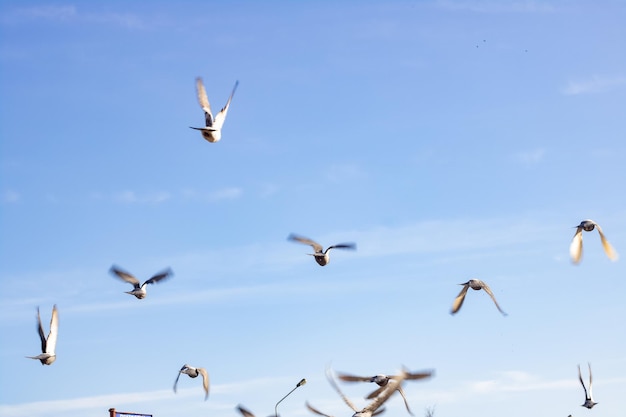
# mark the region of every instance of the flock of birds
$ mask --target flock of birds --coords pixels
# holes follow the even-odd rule
[[[332,370],[328,368],[326,372],[327,379],[342,399],[354,412],[353,417],[372,417],[384,412],[383,405],[396,391],[402,396],[407,412],[413,415],[401,385],[406,381],[426,379],[433,376],[433,370],[411,373],[405,368],[396,375],[357,376],[338,372],[336,377],[343,382],[368,382],[377,384],[379,388],[366,396],[371,402],[362,409],[358,409],[349,398],[344,395],[337,384]],[[196,80],[197,98],[205,116],[205,128],[190,127],[200,131],[204,139],[212,143],[220,141],[222,129],[233,97],[238,85],[237,81],[224,107],[214,117],[202,79],[199,76]],[[48,337],[44,332],[38,307],[37,310],[37,329],[41,344],[41,353],[36,356],[27,356],[27,358],[38,360],[44,365],[50,365],[56,361],[56,345],[58,336],[59,318],[57,306],[53,306]],[[581,261],[583,250],[583,231],[590,232],[597,228],[605,255],[614,262],[618,259],[618,254],[606,238],[599,224],[591,220],[583,220],[577,227],[570,246],[570,258],[575,265]],[[156,274],[142,283],[133,275],[113,265],[110,270],[111,274],[123,281],[133,285],[133,290],[125,292],[141,300],[147,296],[147,285],[161,282],[171,277],[174,273],[169,268]],[[356,243],[342,243],[329,246],[325,249],[322,245],[306,237],[290,234],[287,240],[312,246],[314,253],[310,254],[320,266],[325,266],[330,262],[329,253],[331,249],[347,249],[356,250]],[[484,282],[478,279],[471,279],[463,284],[463,288],[454,300],[450,313],[455,315],[461,308],[469,289],[485,291],[491,298],[496,307],[503,316],[507,315],[499,305],[490,287]],[[192,378],[202,377],[205,400],[209,398],[209,374],[205,368],[184,364],[177,373],[173,388],[175,394],[180,376],[184,374]],[[589,363],[589,385],[587,389],[578,365],[578,376],[585,394],[585,402],[581,405],[591,410],[597,403],[592,398],[592,379],[591,367]],[[299,387],[305,384],[307,380],[303,379],[276,404],[274,417],[278,417],[277,405]],[[236,409],[245,417],[256,417],[250,411],[239,405]],[[306,407],[313,413],[327,417],[333,417],[316,409],[307,402]]]

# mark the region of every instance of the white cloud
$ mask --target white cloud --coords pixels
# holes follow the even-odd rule
[[[182,196],[187,199],[194,200],[199,200],[207,202],[216,202],[224,200],[233,200],[239,198],[243,195],[243,190],[238,187],[228,187],[209,192],[203,191],[199,191],[195,189],[189,188],[182,190]]]
[[[520,152],[516,154],[516,159],[522,163],[526,165],[534,165],[540,162],[544,159],[545,153],[545,149],[541,148],[538,148],[533,150],[529,151]]]
[[[18,8],[6,14],[3,18],[3,22],[11,23],[22,20],[45,20],[59,22],[75,22],[107,24],[112,24],[132,29],[145,28],[145,22],[136,15],[125,13],[114,13],[110,12],[94,13],[87,13],[81,12],[74,6],[34,6],[32,7]]]
[[[130,204],[131,203],[142,203],[155,204],[164,202],[170,199],[171,197],[170,193],[163,191],[152,193],[142,194],[138,194],[132,191],[127,190],[127,191],[120,192],[113,195],[113,200],[118,202]]]
[[[2,203],[15,203],[21,200],[21,195],[17,192],[13,190],[7,190],[2,193],[1,199]]]
[[[482,13],[540,13],[551,12],[555,10],[553,6],[541,2],[529,0],[511,1],[483,0],[467,0],[463,1],[445,0],[440,0],[435,3],[440,7],[452,11],[468,11]]]
[[[343,164],[337,164],[331,165],[328,169],[326,174],[326,178],[331,181],[336,182],[366,177],[366,175],[362,168],[356,164],[352,163],[345,163]]]
[[[595,93],[605,92],[613,89],[622,87],[626,85],[626,76],[616,76],[612,77],[598,76],[597,75],[583,80],[570,81],[564,89],[563,87],[562,93],[566,95],[575,95]]]
[[[55,415],[64,414],[79,410],[93,410],[102,415],[102,410],[108,410],[114,403],[118,410],[133,404],[140,404],[153,403],[166,400],[175,401],[171,389],[144,392],[119,393],[60,400],[31,402],[22,404],[0,405],[0,416],[8,416],[17,417],[39,415]],[[215,385],[210,386],[212,393],[222,394],[231,393],[248,392],[276,381],[282,382],[285,378],[258,378],[245,381],[239,381],[235,383]],[[198,393],[197,387],[178,389],[176,398],[197,397]]]

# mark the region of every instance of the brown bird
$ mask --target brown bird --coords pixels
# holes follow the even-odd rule
[[[177,385],[179,378],[181,374],[185,374],[192,378],[195,378],[202,374],[203,382],[203,386],[205,393],[205,402],[209,395],[209,376],[205,368],[193,367],[189,365],[185,364],[179,371],[173,387],[174,392],[177,393]]]
[[[356,244],[352,243],[345,243],[337,244],[330,246],[325,250],[321,245],[311,239],[293,234],[288,235],[288,240],[294,241],[312,246],[315,252],[315,253],[308,255],[314,256],[315,260],[321,266],[326,266],[329,262],[329,250],[339,248],[342,249],[356,249]]]
[[[463,304],[464,300],[469,288],[471,288],[474,290],[479,290],[483,289],[491,298],[502,315],[506,316],[507,314],[502,310],[497,302],[493,293],[489,287],[486,283],[480,280],[476,279],[471,279],[467,282],[459,285],[463,285],[464,287],[455,299],[451,310],[451,314],[454,314],[458,312]]]
[[[390,380],[398,378],[398,375],[390,375],[378,374],[373,376],[367,377],[358,376],[337,372],[337,377],[344,382],[374,382],[380,387],[365,397],[368,399],[372,399],[378,396],[387,386]],[[426,371],[418,373],[412,373],[406,372],[404,380],[416,380],[429,378],[433,375],[434,371]],[[405,406],[410,415],[414,415],[410,409],[404,392],[401,386],[398,386],[398,391],[404,400]]]
[[[576,226],[577,229],[570,245],[570,255],[573,263],[575,264],[579,263],[582,257],[583,243],[582,232],[585,231],[589,232],[595,229],[598,231],[603,248],[607,256],[610,260],[615,261],[618,259],[618,255],[606,238],[599,224],[598,224],[592,220],[587,219],[582,221],[578,226]]]
[[[47,339],[44,333],[40,315],[39,308],[37,308],[37,328],[41,343],[41,347],[42,353],[33,357],[26,357],[28,358],[40,360],[42,365],[51,365],[56,359],[56,355],[55,351],[58,333],[58,312],[57,307],[55,304],[53,307],[50,325],[50,330]]]
[[[407,372],[403,370],[403,372],[389,381],[387,385],[380,394],[372,402],[362,409],[360,410],[344,395],[335,382],[330,370],[327,370],[327,378],[332,387],[334,388],[343,400],[354,412],[353,417],[371,417],[382,413],[385,409],[380,407],[397,391],[398,391],[406,376]],[[307,402],[306,405],[309,410],[319,415],[326,417],[333,417],[316,409]]]
[[[225,121],[230,104],[239,83],[237,80],[226,104],[214,118],[211,109],[205,88],[201,78],[199,76],[196,80],[197,97],[199,103],[205,114],[205,127],[201,128],[191,127],[193,129],[201,131],[203,138],[209,142],[213,143],[218,142],[221,138],[221,130]]]

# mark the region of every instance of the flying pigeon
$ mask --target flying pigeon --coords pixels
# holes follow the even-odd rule
[[[177,385],[179,378],[181,374],[185,374],[192,378],[195,378],[202,374],[203,382],[203,386],[205,393],[205,402],[209,395],[209,376],[205,368],[196,368],[189,365],[185,364],[179,371],[173,387],[174,392],[177,393]]]
[[[580,382],[583,387],[585,394],[585,402],[581,406],[585,407],[589,409],[593,408],[597,403],[593,401],[592,396],[592,376],[590,364],[588,362],[589,374],[589,390],[587,391],[581,375],[580,365],[578,365],[578,373]]]
[[[341,392],[329,370],[327,370],[327,377],[330,383],[348,406],[355,412],[352,417],[372,417],[381,413],[385,410],[380,408],[400,387],[406,377],[407,373],[405,370],[399,375],[389,381],[386,387],[372,402],[362,409],[360,410]],[[321,412],[312,406],[307,401],[306,405],[309,410],[324,417],[333,417]]]
[[[326,266],[329,262],[329,250],[339,248],[342,249],[356,249],[356,244],[352,243],[345,243],[329,246],[325,251],[321,245],[314,241],[305,237],[300,236],[293,234],[288,235],[288,240],[299,242],[305,244],[312,246],[315,253],[308,255],[314,256],[315,260],[321,266]]]
[[[57,307],[55,304],[53,307],[50,325],[50,329],[47,339],[45,336],[38,307],[37,310],[38,333],[40,337],[42,353],[36,356],[26,358],[39,359],[42,365],[51,365],[56,359],[55,349],[58,335],[58,312]]]
[[[578,226],[576,226],[577,229],[570,245],[570,255],[573,263],[576,264],[580,262],[582,256],[583,244],[582,232],[585,231],[589,232],[597,228],[604,251],[611,261],[615,261],[618,259],[618,255],[606,238],[599,224],[598,224],[592,220],[587,219],[582,221]]]
[[[502,315],[506,316],[507,314],[499,306],[493,293],[487,284],[480,280],[476,279],[471,279],[467,282],[459,285],[463,285],[464,287],[455,299],[451,310],[451,314],[457,313],[461,307],[463,303],[468,290],[470,287],[474,290],[478,290],[483,289],[491,298]]]
[[[190,128],[201,131],[203,138],[212,143],[217,142],[221,139],[221,130],[226,118],[229,107],[239,82],[237,80],[226,104],[214,118],[213,116],[205,88],[201,77],[196,78],[196,85],[198,101],[205,114],[205,127],[200,128],[194,127]]]
[[[390,380],[399,378],[397,375],[388,375],[378,374],[374,376],[365,377],[352,375],[343,373],[337,373],[337,377],[344,382],[374,382],[380,387],[365,397],[371,399],[376,398],[387,386]],[[405,372],[405,380],[416,380],[430,378],[435,371],[425,371],[418,373],[413,373]],[[404,400],[405,406],[410,415],[414,415],[410,409],[404,392],[401,386],[398,386],[398,391]]]
[[[157,283],[170,277],[173,273],[169,268],[153,276],[142,284],[132,275],[124,271],[114,265],[110,268],[110,272],[120,279],[133,285],[135,289],[126,292],[127,294],[134,295],[137,299],[141,299],[145,298],[147,294],[146,289],[146,285]]]

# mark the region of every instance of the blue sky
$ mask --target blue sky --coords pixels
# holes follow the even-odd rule
[[[105,416],[109,407],[164,417],[204,415],[235,417],[240,403],[261,417],[274,413],[274,405],[304,376],[308,381],[278,407],[282,416],[310,416],[304,401],[338,417],[352,414],[325,380],[325,367],[356,374],[393,373],[405,365],[411,370],[436,369],[434,379],[405,384],[410,405],[418,416],[435,406],[435,416],[622,415],[626,386],[625,261],[610,262],[602,251],[597,233],[585,233],[583,262],[575,267],[567,257],[574,226],[587,217],[597,221],[617,251],[626,257],[626,117],[626,4],[620,1],[432,1],[288,2],[121,2],[4,1],[0,5],[0,226],[0,363],[1,369],[0,416]],[[202,75],[214,110],[224,105],[236,80],[240,80],[219,143],[210,144],[188,126],[201,126],[204,120],[196,99],[194,78]],[[39,305],[46,332],[53,304],[59,307],[60,325],[56,363],[45,367],[25,357],[39,353],[34,313]],[[167,266],[175,271],[171,280],[149,287],[143,301],[122,293],[131,287],[107,273],[113,263],[144,280]],[[308,255],[310,248],[285,240],[292,231],[323,243],[357,242],[358,250],[332,252],[330,264],[321,268]],[[448,314],[461,283],[475,277],[488,282],[508,316],[503,318],[485,293],[471,291],[457,316]],[[185,362],[209,370],[212,394],[205,403],[200,381],[182,377],[177,395],[171,389],[178,370]],[[592,362],[596,408],[587,411],[575,366]],[[372,386],[342,386],[360,407]],[[400,397],[391,398],[386,416],[405,413]]]

